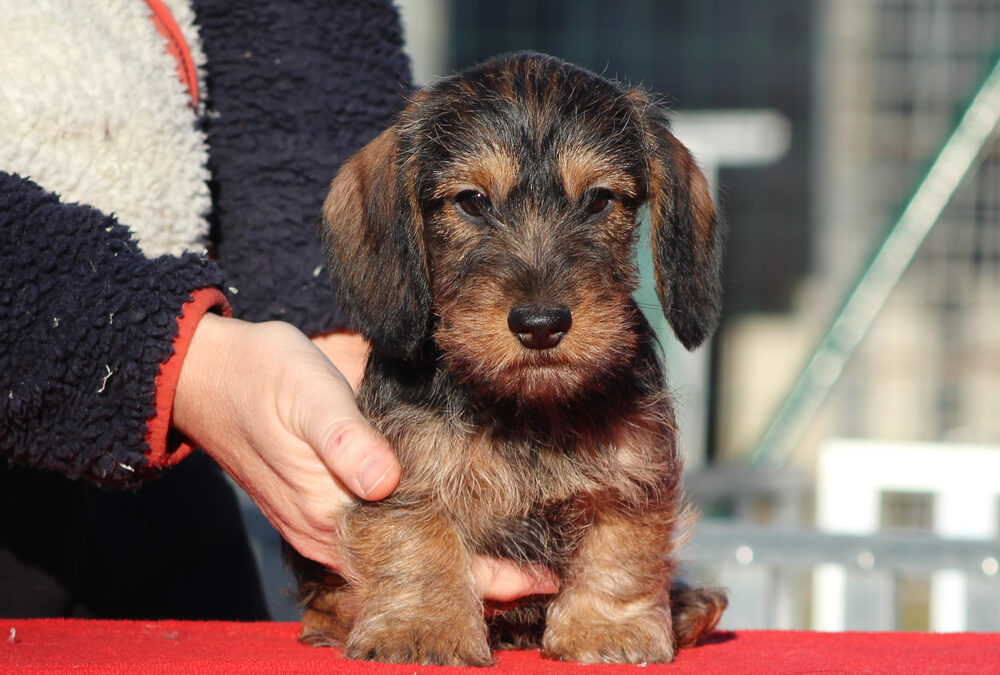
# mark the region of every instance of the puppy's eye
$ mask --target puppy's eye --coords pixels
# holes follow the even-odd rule
[[[473,190],[467,190],[460,193],[456,196],[455,201],[458,206],[464,213],[472,218],[480,219],[492,212],[492,205],[488,197],[479,191]]]
[[[615,196],[612,191],[604,188],[600,188],[592,191],[587,195],[586,210],[589,215],[596,215],[605,212],[614,200]]]

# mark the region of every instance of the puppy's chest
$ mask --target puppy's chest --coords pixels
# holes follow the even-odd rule
[[[399,490],[440,502],[458,513],[472,508],[500,514],[521,512],[533,505],[564,501],[577,495],[606,489],[607,471],[615,462],[616,449],[612,440],[573,442],[506,433],[428,414],[405,415],[407,423],[373,420],[375,426],[387,436],[397,453],[403,468],[403,477]]]
[[[648,490],[653,464],[666,471],[667,463],[656,459],[656,443],[651,432],[635,433],[635,424],[607,424],[600,433],[515,429],[479,425],[403,407],[381,420],[373,420],[395,447],[403,468],[403,477],[397,493],[399,501],[435,511],[449,519],[472,551],[525,562],[540,562],[557,568],[570,556],[593,515],[596,503],[627,501]]]

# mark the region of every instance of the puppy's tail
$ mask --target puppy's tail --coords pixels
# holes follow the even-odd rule
[[[715,627],[728,603],[725,591],[717,588],[695,588],[675,580],[670,587],[670,599],[673,631],[676,649],[693,646],[700,640],[708,635]]]

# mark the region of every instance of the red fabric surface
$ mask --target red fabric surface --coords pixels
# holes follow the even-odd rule
[[[381,674],[445,673],[486,673],[490,670],[351,662],[341,658],[339,650],[308,647],[296,643],[297,623],[158,622],[43,619],[0,619],[0,671],[104,673],[272,673],[291,672]],[[682,650],[673,664],[640,666],[587,666],[543,660],[536,651],[499,652],[495,671],[503,673],[584,673],[591,675],[667,673],[676,674],[700,673],[1000,673],[1000,634],[854,633],[831,634],[807,632],[741,631],[717,633],[697,648]]]

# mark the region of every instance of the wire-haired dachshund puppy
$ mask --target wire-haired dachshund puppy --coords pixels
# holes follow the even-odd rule
[[[383,502],[355,502],[342,517],[339,534],[345,566],[341,576],[299,560],[305,643],[342,645],[348,658],[435,664],[491,665],[491,647],[540,644],[547,657],[584,662],[670,662],[677,647],[693,644],[714,627],[727,601],[720,591],[671,585],[672,557],[681,506],[675,423],[654,336],[631,295],[637,288],[635,253],[639,215],[648,211],[656,286],[663,309],[681,343],[694,349],[713,331],[719,314],[721,235],[705,179],[689,153],[670,132],[668,120],[643,91],[623,89],[600,76],[548,56],[522,54],[497,58],[415,94],[396,123],[344,163],[325,202],[323,230],[331,277],[345,312],[371,344],[372,352],[359,397],[361,409],[394,446],[404,471],[398,489]],[[559,578],[558,594],[485,613],[469,567],[475,553],[548,566]]]

